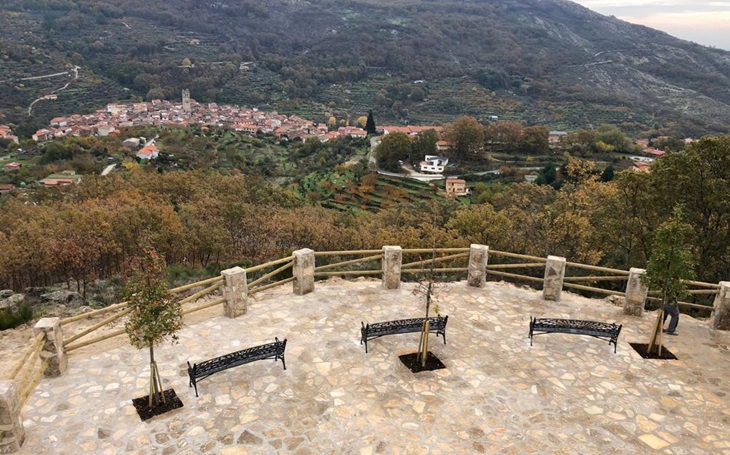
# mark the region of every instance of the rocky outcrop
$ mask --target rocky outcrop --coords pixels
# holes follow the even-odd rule
[[[16,294],[11,290],[2,290],[0,293],[0,310],[12,310],[16,309],[19,305],[25,301],[25,294]]]
[[[49,292],[41,295],[41,301],[45,303],[62,304],[72,306],[81,306],[85,304],[83,299],[79,293],[71,291],[65,290],[56,290],[58,291]]]

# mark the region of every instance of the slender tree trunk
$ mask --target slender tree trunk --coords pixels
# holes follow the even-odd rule
[[[647,354],[655,353],[659,356],[661,356],[663,344],[663,336],[664,314],[663,306],[657,313],[657,318],[655,322],[649,342],[647,346]]]
[[[149,345],[150,359],[150,382],[149,389],[148,406],[151,408],[158,405],[161,401],[166,403],[166,399],[162,390],[162,386],[161,381],[155,359],[154,358],[154,353],[153,346]]]

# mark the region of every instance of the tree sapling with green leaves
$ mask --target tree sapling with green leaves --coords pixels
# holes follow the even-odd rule
[[[180,305],[169,292],[166,276],[164,262],[157,252],[153,250],[147,250],[139,270],[129,281],[124,290],[124,296],[132,313],[124,327],[131,343],[137,349],[149,348],[150,360],[150,379],[148,404],[150,408],[157,406],[162,402],[166,402],[154,355],[154,346],[159,344],[169,337],[173,342],[177,341],[177,333],[183,326],[183,313]]]
[[[656,231],[652,245],[652,251],[646,271],[641,280],[648,285],[650,289],[661,289],[662,305],[657,313],[657,317],[647,349],[647,353],[655,353],[661,356],[662,344],[662,330],[664,322],[664,305],[677,305],[677,300],[688,295],[686,281],[694,278],[694,262],[691,248],[690,237],[693,232],[692,227],[683,221],[682,209],[676,206],[671,218],[661,224]]]

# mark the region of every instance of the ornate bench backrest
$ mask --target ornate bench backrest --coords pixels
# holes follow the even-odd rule
[[[277,337],[275,342],[246,349],[227,354],[193,365],[193,369],[196,376],[200,376],[210,374],[247,363],[272,357],[282,357],[284,353],[286,344],[286,340],[280,342]]]

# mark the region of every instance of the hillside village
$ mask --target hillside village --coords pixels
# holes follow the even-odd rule
[[[76,114],[66,117],[59,117],[52,119],[49,127],[38,130],[32,137],[36,142],[71,136],[85,136],[89,135],[106,136],[118,132],[122,128],[156,126],[185,127],[193,125],[227,128],[250,134],[260,132],[294,140],[296,138],[304,140],[316,137],[323,142],[338,137],[348,136],[365,137],[367,132],[360,128],[344,126],[335,131],[329,131],[329,127],[300,117],[279,114],[275,111],[263,111],[258,109],[212,103],[197,103],[184,92],[182,104],[178,104],[165,100],[154,100],[147,102],[124,104],[108,104],[106,108],[98,110],[91,114]]]
[[[92,136],[103,137],[119,135],[124,128],[173,127],[183,128],[191,126],[229,130],[252,136],[261,135],[272,137],[277,141],[307,141],[315,138],[322,143],[338,138],[366,138],[368,133],[358,126],[338,126],[337,122],[320,123],[297,116],[289,116],[270,111],[216,103],[200,103],[190,98],[189,90],[183,90],[181,103],[158,99],[147,102],[131,103],[112,103],[90,114],[76,114],[52,119],[49,126],[36,131],[32,136],[33,141],[40,143],[62,138]],[[469,182],[454,175],[448,175],[449,155],[451,144],[445,140],[445,126],[381,126],[377,129],[384,136],[391,133],[401,133],[413,138],[428,130],[433,130],[439,135],[435,150],[437,154],[414,157],[411,163],[403,163],[398,173],[384,173],[397,178],[408,177],[423,181],[444,180],[443,188],[447,195],[462,197],[471,195]],[[635,171],[648,172],[650,163],[666,153],[651,146],[649,140],[640,140],[635,143],[643,153],[624,157]],[[125,149],[142,161],[156,160],[160,154],[154,139],[128,138],[124,142]],[[45,186],[64,186],[79,182],[81,176],[67,170],[53,173],[37,180],[38,184]],[[570,134],[565,131],[549,131],[546,144],[556,155],[570,147]],[[24,164],[12,153],[0,158],[0,165],[5,173],[18,171]],[[7,142],[20,143],[10,126],[0,125],[0,137]],[[522,172],[525,181],[534,182],[538,179],[537,168],[523,168]],[[17,182],[4,182],[0,188],[0,194],[16,190]],[[111,157],[110,162],[102,175],[108,174],[114,167]],[[373,150],[381,138],[377,138],[370,143]],[[500,170],[488,171],[498,176]],[[371,155],[371,163],[375,162],[374,151]],[[500,121],[495,117],[491,123]],[[695,141],[687,138],[686,143]]]

